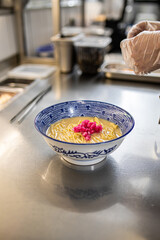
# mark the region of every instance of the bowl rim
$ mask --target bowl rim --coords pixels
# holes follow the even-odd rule
[[[81,146],[92,145],[90,146],[96,145],[109,143],[123,138],[131,132],[135,125],[135,121],[133,117],[129,112],[122,108],[114,104],[109,103],[107,102],[92,100],[73,100],[71,101],[66,101],[51,105],[41,110],[36,116],[34,120],[34,125],[37,131],[43,135],[45,137],[51,140],[65,144],[78,145],[78,146],[83,145]],[[75,143],[63,141],[53,138],[50,137],[42,132],[39,128],[36,123],[37,123],[38,118],[42,111],[46,110],[54,106],[57,106],[61,104],[68,103],[66,102],[70,103],[81,102],[85,102],[85,103],[89,102],[106,104],[110,106],[112,106],[118,108],[123,111],[128,115],[129,115],[132,121],[132,125],[130,129],[124,134],[121,136],[114,139],[102,142],[92,143]]]

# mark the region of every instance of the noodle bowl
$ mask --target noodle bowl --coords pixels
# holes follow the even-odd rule
[[[109,154],[110,154],[118,148],[123,141],[126,136],[131,132],[134,126],[134,120],[132,116],[125,110],[115,105],[109,103],[97,101],[85,100],[81,100],[77,101],[71,101],[63,102],[56,104],[44,109],[36,116],[35,121],[35,127],[44,138],[46,142],[57,154],[68,162],[72,164],[79,165],[92,165],[100,162]],[[103,125],[103,129],[99,134],[95,133],[91,134],[91,138],[88,142],[83,138],[81,133],[73,132],[74,126],[78,124],[83,119],[88,119],[92,121],[97,121]],[[56,132],[53,131],[53,137],[49,129],[52,126],[56,126]],[[70,122],[67,127],[62,125],[68,119],[72,122]],[[112,126],[110,132],[107,130]],[[60,128],[63,131],[60,135]],[[69,136],[71,132],[71,139]],[[105,126],[106,121],[107,121],[107,125]],[[78,122],[74,122],[75,119]],[[80,136],[77,139],[77,135]]]

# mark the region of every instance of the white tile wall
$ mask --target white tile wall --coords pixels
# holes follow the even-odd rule
[[[29,56],[34,56],[35,54],[35,50],[40,46],[50,43],[50,40],[54,33],[54,26],[52,14],[52,9],[50,8],[45,8],[43,9],[34,9],[26,10],[24,15],[25,35],[26,43],[25,41],[26,47],[26,54]],[[61,24],[62,26],[66,26],[72,18],[76,20],[76,23],[79,27],[81,23],[80,8],[73,7],[75,8],[62,8],[61,13],[62,17],[61,20]]]
[[[35,54],[35,50],[39,47],[46,44],[50,43],[50,39],[53,35],[53,26],[52,13],[51,9],[35,9],[37,10],[32,9],[34,10],[29,10],[25,12],[24,18],[25,30],[26,47],[27,55],[30,56],[34,56]]]
[[[13,14],[9,14],[11,15],[4,15],[0,16],[0,61],[2,61],[18,53],[17,41],[17,37],[15,23],[15,18]]]
[[[25,37],[26,53],[27,56],[34,56],[35,54],[35,50],[40,46],[50,43],[50,38],[53,36],[54,32],[54,24],[56,24],[57,23],[53,23],[52,10],[51,8],[43,8],[41,9],[29,9],[25,11],[24,16]],[[76,23],[77,27],[81,25],[81,7],[62,7],[61,10],[61,26],[63,27],[68,25],[70,21],[70,19],[74,19]],[[87,26],[93,21],[94,17],[98,15],[100,13],[102,4],[98,1],[87,1],[86,4],[85,15],[86,15],[85,19],[87,24]]]

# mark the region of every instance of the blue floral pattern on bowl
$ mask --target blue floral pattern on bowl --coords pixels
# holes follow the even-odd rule
[[[97,150],[93,152],[87,152],[85,153],[76,151],[72,151],[70,150],[66,151],[65,149],[57,147],[57,146],[50,144],[51,148],[53,148],[54,151],[65,156],[70,157],[74,157],[76,159],[82,159],[80,160],[87,159],[92,159],[92,158],[105,156],[111,152],[115,149],[117,145],[115,145],[112,147],[108,149],[101,150]]]

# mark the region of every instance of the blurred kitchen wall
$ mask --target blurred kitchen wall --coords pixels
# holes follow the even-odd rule
[[[16,26],[15,18],[14,14],[7,11],[1,10],[0,11],[0,61],[6,60],[7,59],[17,54],[18,53],[18,49],[17,45],[18,41],[17,37]]]
[[[25,7],[23,12],[24,20],[24,29],[25,39],[26,55],[29,56],[35,56],[36,54],[36,49],[42,46],[50,43],[50,39],[54,34],[54,26],[52,14],[52,0],[30,0]],[[62,0],[61,3],[61,27],[65,26],[69,26],[73,25],[80,26],[81,22],[81,10],[80,12],[81,4],[81,0]]]
[[[136,1],[135,4],[135,13],[136,11],[135,19],[134,23],[136,23],[140,21],[146,20],[155,21],[160,21],[160,1],[154,2],[142,2]]]
[[[50,39],[54,33],[54,24],[52,14],[52,0],[25,0],[26,4],[23,10],[24,26],[24,38],[26,54],[28,56],[36,56],[36,49],[41,46],[50,43]],[[0,0],[0,4],[4,3],[3,6],[0,5],[0,61],[8,58],[18,53],[17,43],[18,43],[14,11],[6,10],[14,0]],[[82,0],[61,0],[61,26],[81,26],[81,8]],[[114,10],[114,5],[112,0],[85,0],[85,22],[86,26],[90,26],[94,21],[96,17],[102,14],[109,12],[111,13],[110,9]],[[136,13],[134,17],[134,23],[135,23],[141,20],[160,20],[160,10],[158,4],[149,2],[141,2],[137,0],[134,3],[134,13]],[[125,19],[126,23],[133,13],[131,4],[126,7],[127,18]],[[128,0],[128,2],[133,2],[133,0]]]
[[[53,34],[53,26],[52,15],[52,11],[51,6],[52,8],[51,0],[42,1],[32,0],[33,1],[29,1],[23,11],[24,25],[25,44],[26,50],[26,55],[29,56],[35,56],[36,54],[36,49],[41,46],[49,43],[50,39]]]
[[[52,0],[28,0],[23,11],[24,27],[25,53],[28,56],[36,56],[36,49],[42,46],[49,44],[51,38],[54,34],[54,27],[56,23],[53,22],[52,9]],[[106,19],[115,19],[120,17],[123,8],[124,0],[84,0],[85,8],[85,26],[90,26],[97,18],[97,16],[106,15]],[[131,23],[134,18],[134,23],[140,20],[149,19],[155,19],[158,13],[158,9],[156,4],[145,2],[140,2],[132,0],[127,0],[124,18],[123,21],[126,25]],[[82,4],[82,0],[60,0],[61,16],[61,27],[68,26],[81,26],[82,18],[82,14],[81,10]]]

